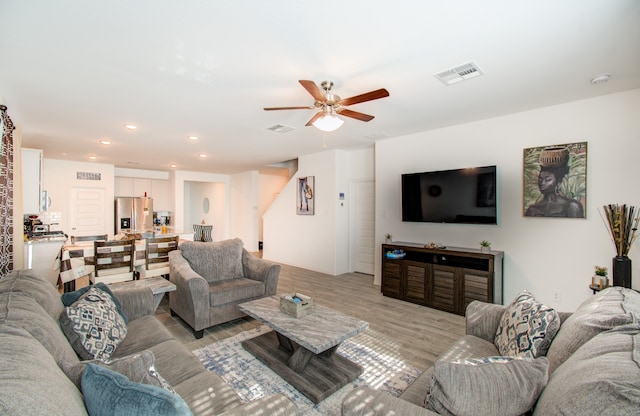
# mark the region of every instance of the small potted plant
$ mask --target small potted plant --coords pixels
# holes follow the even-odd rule
[[[481,248],[481,252],[486,252],[490,251],[491,247],[491,243],[490,242],[486,240],[482,240],[480,243]]]
[[[592,278],[592,286],[597,287],[603,289],[609,286],[608,273],[608,268],[603,266],[596,265],[594,268],[594,275]]]
[[[390,243],[392,242],[392,235],[389,233],[388,232],[385,236],[385,243],[389,244]]]

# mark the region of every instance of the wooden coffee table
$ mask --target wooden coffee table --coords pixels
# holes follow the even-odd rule
[[[320,305],[314,305],[312,313],[299,319],[281,312],[279,296],[272,296],[238,305],[241,311],[271,327],[274,331],[242,342],[243,347],[315,403],[318,403],[358,377],[363,371],[362,367],[335,353],[342,341],[365,331],[369,323]]]

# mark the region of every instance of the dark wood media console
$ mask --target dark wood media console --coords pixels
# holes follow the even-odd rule
[[[399,242],[382,245],[382,291],[383,295],[461,315],[464,315],[467,305],[475,299],[491,303],[502,304],[502,270],[504,253],[500,251],[482,252],[478,249],[453,247],[438,249],[425,248],[422,244]],[[389,258],[386,253],[401,249],[406,255],[401,258]]]

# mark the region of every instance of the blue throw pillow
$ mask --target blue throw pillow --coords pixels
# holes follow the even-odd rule
[[[122,317],[127,325],[128,321],[128,318],[123,310],[122,306],[120,302],[116,296],[111,292],[107,285],[101,282],[94,285],[89,285],[72,292],[63,293],[61,296],[61,300],[64,306],[66,307],[70,306],[76,302],[88,290],[93,287],[97,288],[109,294],[116,306],[118,312]]]
[[[109,369],[95,364],[88,364],[83,373],[81,384],[86,407],[90,416],[107,416],[128,415],[145,416],[182,415],[189,416],[193,415],[185,401],[178,395],[156,386],[132,382],[125,376]]]

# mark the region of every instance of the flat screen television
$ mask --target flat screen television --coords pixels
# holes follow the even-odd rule
[[[482,167],[415,173],[402,174],[402,221],[410,222],[456,223],[471,224],[497,224],[496,189],[496,166],[487,166]]]

